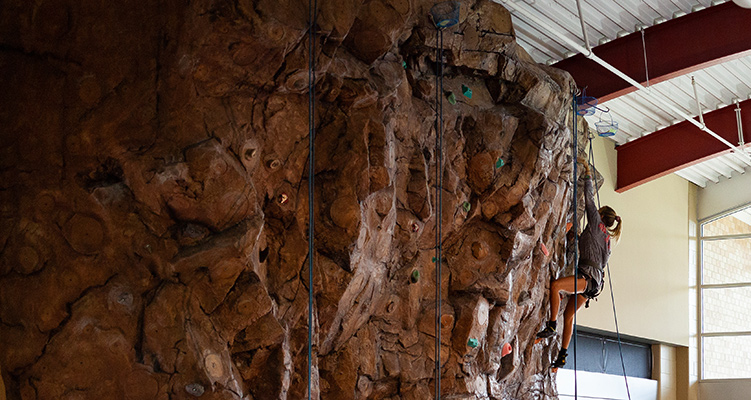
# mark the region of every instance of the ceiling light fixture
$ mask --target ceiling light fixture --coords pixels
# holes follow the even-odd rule
[[[751,9],[751,0],[732,0],[735,4],[743,8]]]

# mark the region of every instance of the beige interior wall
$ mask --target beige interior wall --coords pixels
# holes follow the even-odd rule
[[[751,174],[739,174],[733,173],[731,180],[720,176],[720,183],[716,184],[710,184],[705,188],[698,190],[697,218],[702,220],[747,204],[751,201]]]
[[[600,191],[600,197],[603,205],[611,205],[623,219],[623,231],[620,243],[613,248],[610,265],[621,333],[678,345],[689,346],[689,305],[687,301],[689,294],[688,256],[689,248],[688,226],[689,182],[672,174],[619,194],[615,192],[616,152],[612,141],[597,137],[594,141],[596,168],[605,176],[605,182]],[[577,313],[578,324],[592,328],[615,331],[610,293],[606,279],[604,291],[592,306]]]

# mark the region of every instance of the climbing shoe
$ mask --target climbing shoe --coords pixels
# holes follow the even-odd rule
[[[555,321],[548,321],[545,328],[536,335],[537,338],[540,339],[548,338],[556,335],[556,326],[557,325]]]
[[[551,366],[551,368],[558,368],[563,367],[566,363],[567,349],[561,349],[556,360]]]

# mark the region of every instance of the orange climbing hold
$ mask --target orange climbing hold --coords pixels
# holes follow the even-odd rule
[[[512,345],[511,347],[510,343],[505,343],[502,348],[502,354],[501,352],[502,357],[504,357],[512,352]]]
[[[574,225],[570,222],[569,221],[566,225],[566,228],[565,229],[567,233],[573,226]]]
[[[547,248],[544,243],[542,243],[542,241],[540,246],[543,253],[546,257],[549,256],[549,252]]]

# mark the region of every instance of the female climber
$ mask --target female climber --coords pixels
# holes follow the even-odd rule
[[[580,237],[579,244],[578,280],[573,276],[569,276],[558,279],[551,283],[550,294],[551,317],[542,331],[537,334],[538,341],[555,335],[557,325],[556,321],[561,301],[561,293],[570,294],[578,293],[576,302],[569,300],[564,313],[564,326],[561,349],[556,360],[551,367],[556,369],[566,364],[567,348],[571,339],[574,315],[578,309],[587,301],[596,297],[602,289],[604,275],[603,270],[609,259],[611,237],[618,241],[621,231],[621,219],[610,206],[604,206],[597,210],[594,199],[594,192],[590,168],[588,162],[580,157],[579,162],[585,167],[585,204],[588,223]]]

